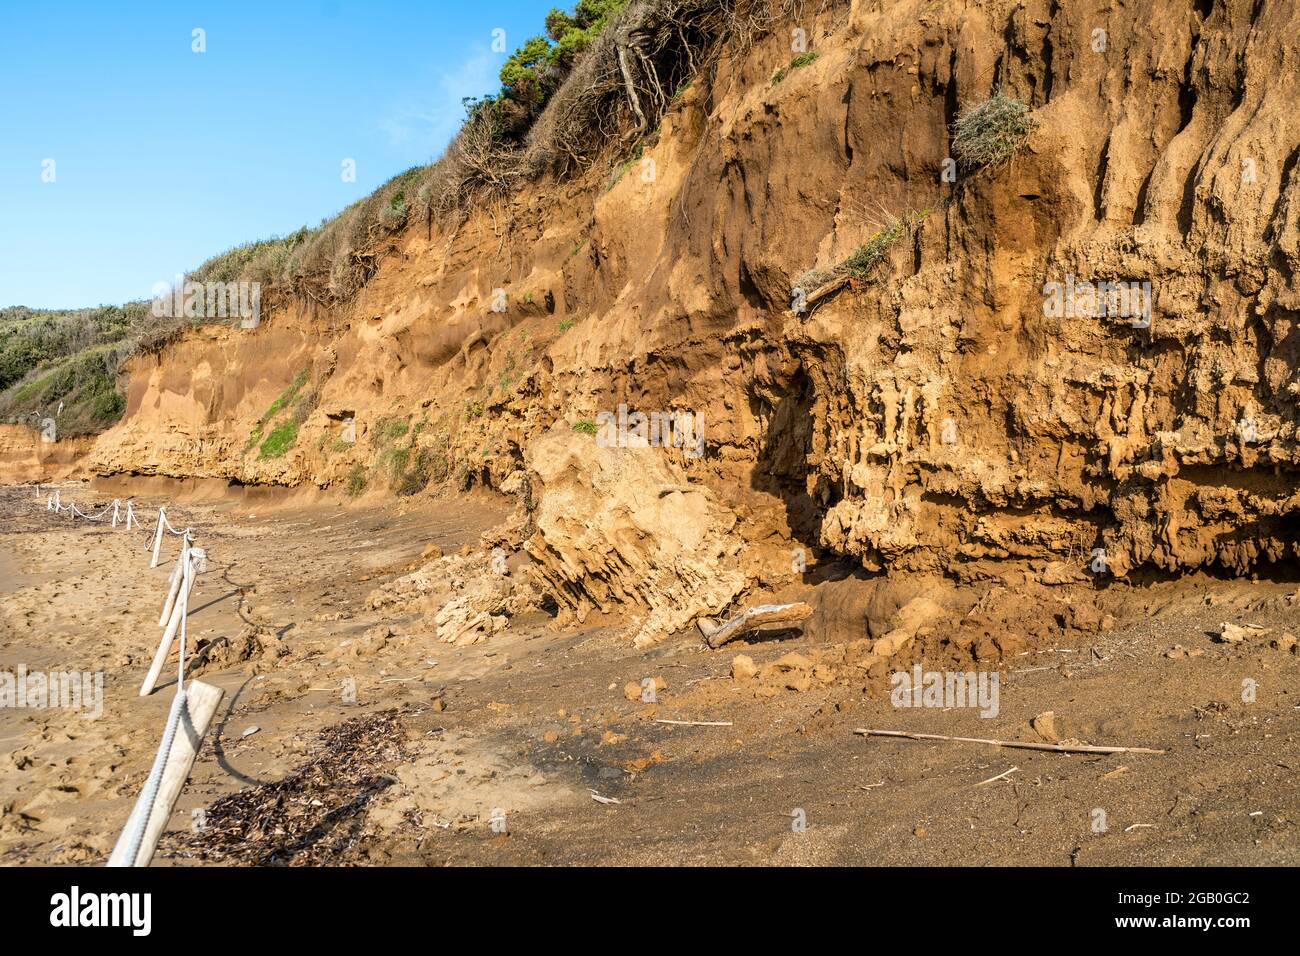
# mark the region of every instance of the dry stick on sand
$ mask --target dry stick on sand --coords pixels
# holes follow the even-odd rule
[[[653,722],[673,725],[684,726],[732,726],[732,721],[687,721],[657,718]]]
[[[1012,773],[1016,772],[1020,769],[1017,767],[1013,767],[1000,774],[982,781],[974,785],[977,787],[990,783],[1005,779]]]
[[[1108,746],[1052,744],[950,736],[899,731],[858,728],[853,733],[861,735],[903,738],[921,740],[932,740],[984,744],[1012,748],[1071,753],[1093,753],[1098,754],[1131,753],[1166,754],[1166,750],[1151,749],[1138,747],[1114,747]]]

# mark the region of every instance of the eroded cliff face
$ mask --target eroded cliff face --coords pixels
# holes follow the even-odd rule
[[[44,441],[41,432],[26,426],[3,424],[0,428],[0,481],[9,483],[41,482],[63,478],[78,470],[80,460],[92,446],[92,439],[85,437],[64,438],[58,441]]]
[[[1175,572],[1216,564],[1236,572],[1295,556],[1296,348],[1300,124],[1295,118],[1300,21],[1278,0],[1113,4],[1025,2],[815,4],[687,89],[649,140],[570,182],[539,182],[451,227],[414,225],[400,237],[359,299],[341,314],[283,302],[256,329],[204,328],[133,367],[127,416],[87,458],[91,471],[345,487],[375,495],[419,489],[408,473],[418,457],[436,489],[485,484],[519,492],[529,516],[520,531],[555,602],[573,614],[621,601],[644,607],[667,631],[688,623],[664,609],[703,605],[799,579],[807,562],[842,555],[872,570],[938,571],[962,581],[999,575],[1014,560],[1055,581],[1149,567]],[[1031,104],[1037,128],[1008,167],[945,177],[956,110],[998,88]],[[703,425],[704,455],[664,446],[610,454],[589,432],[572,428],[623,406],[645,413],[692,412]],[[913,211],[921,218],[872,276],[799,312],[790,307],[797,275],[841,261],[873,235],[883,217]],[[1149,315],[1098,315],[1081,290],[1099,281],[1150,283]],[[287,453],[263,456],[264,437],[288,416],[302,421]],[[791,69],[791,30],[799,28],[818,58]],[[719,577],[702,576],[692,540],[720,561]],[[588,513],[561,513],[562,493]],[[1053,282],[1075,292],[1054,302]]]

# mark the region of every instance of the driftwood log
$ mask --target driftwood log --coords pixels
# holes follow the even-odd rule
[[[774,625],[792,625],[803,621],[812,614],[813,609],[807,603],[778,604],[752,606],[720,626],[705,618],[698,619],[697,625],[707,645],[711,648],[716,648],[741,635],[757,629]]]

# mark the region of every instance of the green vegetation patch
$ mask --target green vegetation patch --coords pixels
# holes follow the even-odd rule
[[[261,444],[259,451],[259,459],[268,459],[282,456],[296,443],[298,432],[298,423],[291,419],[275,427]]]
[[[798,69],[809,65],[816,61],[819,57],[819,53],[812,51],[808,51],[795,56],[786,67],[779,68],[773,75],[771,81],[773,85],[783,80],[790,70]]]
[[[309,370],[303,369],[294,378],[290,384],[271,404],[259,419],[243,449],[243,454],[247,455],[255,447],[259,447],[259,460],[279,457],[286,453],[297,441],[299,426],[304,423],[314,409],[318,398],[314,389],[302,394],[309,377]],[[291,413],[277,425],[273,421],[288,409]],[[265,430],[274,424],[269,433]]]

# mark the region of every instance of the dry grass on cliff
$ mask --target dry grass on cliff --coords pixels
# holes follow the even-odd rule
[[[876,229],[868,240],[854,249],[851,254],[833,266],[808,269],[796,279],[792,292],[801,292],[806,296],[810,296],[827,285],[852,279],[862,281],[870,279],[878,266],[884,261],[889,251],[896,243],[914,232],[929,213],[928,209],[917,212],[908,210],[899,216],[882,209],[879,215],[873,216],[863,213],[861,218]]]
[[[996,91],[989,99],[976,103],[968,103],[962,108],[953,127],[953,155],[963,169],[995,168],[1008,162],[1038,124],[1030,115],[1030,108],[1023,102]]]

